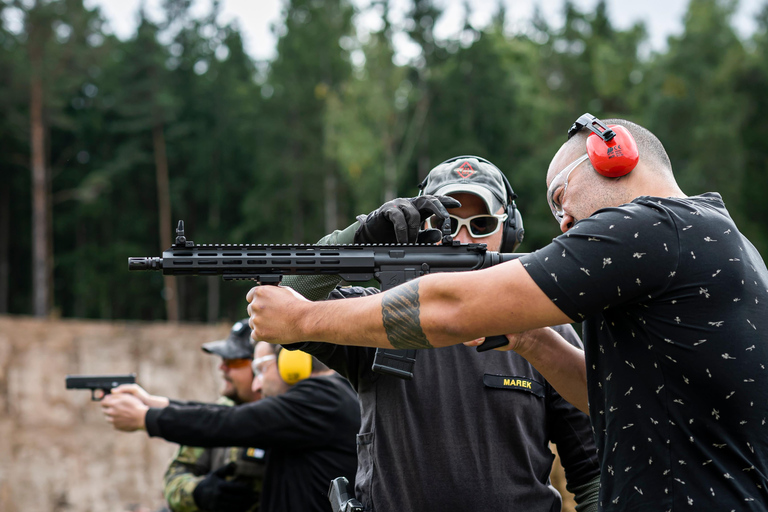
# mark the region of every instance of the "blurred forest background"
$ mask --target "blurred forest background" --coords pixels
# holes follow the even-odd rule
[[[128,256],[157,256],[171,244],[177,219],[185,219],[188,238],[198,243],[310,243],[394,197],[416,195],[416,185],[433,165],[458,154],[477,154],[491,160],[509,176],[525,220],[526,238],[521,251],[532,252],[560,233],[545,201],[544,172],[574,119],[587,110],[600,117],[624,116],[653,130],[665,144],[683,190],[690,194],[719,190],[740,227],[764,255],[768,254],[768,200],[768,5],[761,10],[755,34],[740,38],[732,25],[735,1],[690,0],[680,36],[671,37],[663,52],[641,52],[647,33],[642,23],[621,31],[612,25],[603,2],[587,13],[564,1],[564,24],[555,27],[537,15],[523,33],[504,32],[506,13],[500,8],[491,24],[479,29],[468,24],[451,39],[436,39],[433,29],[441,13],[434,0],[414,0],[403,24],[387,23],[388,0],[370,6],[384,19],[382,30],[359,37],[355,27],[356,8],[346,0],[286,0],[274,60],[256,62],[246,54],[238,27],[217,22],[217,6],[205,17],[192,16],[189,0],[164,0],[164,22],[152,22],[142,15],[134,36],[123,42],[107,32],[100,11],[84,7],[82,0],[0,0],[0,16],[23,20],[18,31],[0,26],[0,313],[60,317],[218,322],[245,317],[245,284],[222,283],[218,278],[165,278],[158,273],[128,273]],[[406,65],[393,64],[393,35],[405,33],[421,48],[421,55]]]

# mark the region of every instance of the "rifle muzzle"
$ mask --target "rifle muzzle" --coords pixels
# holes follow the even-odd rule
[[[129,270],[161,270],[163,267],[163,259],[159,257],[129,257]]]

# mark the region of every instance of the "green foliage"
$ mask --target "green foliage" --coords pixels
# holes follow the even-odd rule
[[[360,38],[353,21],[358,13],[348,0],[292,0],[285,2],[282,23],[277,26],[277,56],[270,62],[254,62],[246,53],[238,26],[221,24],[218,2],[203,16],[193,16],[189,0],[165,0],[165,20],[154,24],[142,14],[135,35],[123,42],[104,32],[102,15],[79,0],[23,1],[0,0],[0,11],[24,20],[19,31],[0,24],[0,268],[10,267],[7,283],[0,279],[0,304],[12,313],[31,313],[31,225],[29,84],[32,73],[43,73],[54,248],[54,297],[56,310],[66,317],[164,319],[161,275],[129,274],[124,265],[128,256],[156,255],[172,241],[160,241],[154,130],[160,126],[166,143],[173,219],[185,219],[188,236],[199,243],[257,243],[312,242],[391,198],[417,194],[416,185],[432,166],[455,155],[476,154],[490,159],[504,171],[516,192],[527,230],[523,251],[534,251],[559,233],[544,199],[544,173],[572,121],[585,110],[601,117],[627,117],[651,129],[665,144],[683,190],[692,195],[712,190],[722,193],[735,219],[761,252],[768,250],[768,232],[760,225],[768,207],[762,197],[768,185],[768,98],[768,5],[758,17],[758,31],[747,41],[740,40],[731,24],[736,2],[728,0],[691,0],[682,31],[662,53],[645,54],[646,31],[642,23],[622,30],[612,24],[603,1],[588,13],[565,1],[563,26],[551,26],[538,15],[524,33],[509,34],[509,14],[501,6],[488,27],[472,27],[468,11],[461,31],[443,40],[434,35],[442,4],[432,0],[413,0],[403,22],[392,24],[387,0],[374,1],[368,8],[384,20],[377,30]],[[206,279],[188,278],[179,281],[181,319],[199,321],[242,318],[246,286]],[[407,37],[421,52],[408,64],[396,63],[394,41]]]
[[[353,8],[344,0],[291,0],[285,7],[285,30],[277,42],[278,56],[272,64],[268,79],[261,91],[269,96],[264,102],[264,143],[255,172],[259,178],[253,180],[242,208],[244,232],[256,237],[257,242],[303,242],[320,238],[328,228],[337,226],[337,218],[327,218],[329,213],[335,211],[337,199],[334,185],[337,181],[338,164],[329,158],[324,151],[324,127],[326,106],[329,96],[337,92],[351,74],[348,50],[341,43],[351,35]]]
[[[735,78],[735,89],[741,99],[744,112],[736,141],[743,151],[743,172],[739,188],[728,201],[738,202],[738,211],[743,224],[742,230],[764,254],[768,247],[768,232],[765,228],[766,201],[763,196],[768,187],[768,147],[765,143],[768,138],[768,82],[768,5],[766,3],[758,17],[759,28],[753,38],[754,51],[747,55],[742,69]]]
[[[733,93],[736,78],[744,65],[745,51],[730,24],[734,3],[715,0],[693,0],[685,20],[685,32],[679,37],[669,39],[670,51],[655,58],[648,66],[646,90],[640,120],[666,144],[681,187],[692,195],[711,190],[720,191],[732,209],[738,201],[744,167],[744,149],[740,139],[740,129],[747,113],[743,96]],[[733,215],[739,221],[738,208]]]
[[[402,174],[412,152],[408,128],[419,123],[418,114],[407,108],[414,102],[414,88],[407,76],[407,70],[393,63],[394,50],[391,39],[391,27],[387,22],[381,31],[371,34],[369,41],[362,47],[365,57],[364,65],[336,91],[329,92],[325,117],[325,153],[328,158],[338,162],[340,179],[346,204],[342,205],[346,223],[360,212],[368,212],[398,195],[398,179]],[[413,189],[408,183],[403,193],[410,194]]]

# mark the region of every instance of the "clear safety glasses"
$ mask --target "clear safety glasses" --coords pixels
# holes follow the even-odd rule
[[[562,203],[564,199],[567,188],[570,175],[578,166],[588,158],[588,154],[584,154],[560,171],[551,182],[547,192],[547,200],[553,215],[560,224],[563,220],[564,214]]]
[[[276,355],[267,355],[254,359],[251,366],[254,376],[255,377],[259,377],[264,371],[265,367],[265,363],[269,362],[276,359]]]

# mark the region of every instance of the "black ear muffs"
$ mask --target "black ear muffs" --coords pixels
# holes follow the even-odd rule
[[[288,384],[292,385],[309,377],[312,372],[312,356],[305,352],[298,350],[291,350],[281,349],[277,356],[277,363],[278,371],[282,379]]]
[[[587,139],[587,152],[590,162],[595,170],[600,174],[607,177],[621,177],[631,172],[636,166],[639,160],[639,154],[636,143],[633,137],[625,127],[618,125],[607,125],[589,113],[585,113],[576,120],[568,132],[568,140],[585,127],[592,132]]]
[[[506,202],[506,210],[507,218],[502,229],[502,237],[499,252],[508,253],[514,252],[523,240],[524,236],[524,230],[522,217],[514,201],[517,196],[514,192],[507,178],[501,170],[491,162],[484,158],[472,155],[464,155],[451,158],[443,162],[439,166],[448,165],[462,159],[475,159],[490,166],[498,171],[502,178],[507,195]],[[419,186],[421,195],[428,181],[428,177],[426,177]]]
[[[508,196],[506,209],[507,217],[505,224],[500,247],[499,252],[506,253],[514,252],[523,240],[524,236],[524,230],[522,218],[520,212],[517,208],[514,199],[517,197],[512,188],[506,176],[499,170],[504,181]]]

